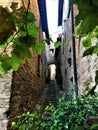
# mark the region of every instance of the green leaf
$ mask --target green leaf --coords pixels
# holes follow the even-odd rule
[[[96,47],[95,49],[94,47],[93,54],[98,53],[98,47]]]
[[[12,42],[13,38],[14,40],[14,35],[12,35],[9,37],[8,38],[6,42],[8,43]]]
[[[86,56],[91,55],[97,53],[98,55],[98,44],[97,42],[95,46],[92,46],[84,51],[83,56],[83,57]]]
[[[24,60],[19,58],[14,55],[13,54],[10,60],[10,63],[13,70],[16,71],[17,71],[20,65],[20,64],[24,64]]]
[[[16,125],[16,122],[12,122],[11,125],[13,127],[17,126]]]
[[[38,54],[40,55],[45,49],[45,44],[42,42],[38,43],[36,45],[32,46],[32,50]]]
[[[36,37],[39,33],[39,29],[36,25],[32,23],[28,23],[27,26],[28,34],[31,35],[35,36]]]
[[[93,124],[92,126],[91,124],[90,130],[93,130],[98,127],[98,124]]]
[[[27,34],[26,30],[24,26],[21,26],[20,30],[19,31],[19,35],[22,37],[26,36]]]
[[[1,49],[2,47],[3,51],[6,47],[6,43],[1,45],[0,46]]]
[[[32,12],[28,12],[27,17],[27,21],[30,22],[35,23],[36,20],[34,14]]]
[[[2,55],[0,58],[0,63],[1,61],[0,67],[0,71],[5,72],[6,72],[11,69],[14,69],[12,70],[17,71],[20,65],[23,64],[24,64],[24,60],[20,58],[15,55],[12,54],[12,57],[10,57],[7,55]]]
[[[10,57],[6,54],[2,55],[0,57],[0,63],[1,61],[0,67],[1,71],[6,72],[11,69],[10,62]]]
[[[20,38],[16,38],[14,42],[13,49],[14,47],[12,54],[14,54],[18,57],[23,58],[27,57],[30,58],[32,57],[31,54],[28,43],[26,43],[28,39],[25,39],[25,37],[18,37]],[[30,42],[30,44],[31,44],[31,43]]]
[[[2,65],[2,63],[0,63],[0,72],[6,72]]]
[[[20,43],[24,44],[27,48],[29,48],[35,45],[36,43],[37,45],[36,38],[28,34],[27,35],[23,37],[22,35],[19,39]]]
[[[81,34],[80,32],[81,36],[83,34],[87,34],[93,30],[98,24],[98,16],[97,11],[98,13],[98,7],[97,9],[96,4],[93,4],[96,2],[92,1],[92,2],[89,0],[70,0],[74,3],[77,4],[79,12],[77,16],[75,18],[75,25],[77,26],[81,26]],[[97,1],[96,3],[98,4]]]
[[[61,46],[61,42],[55,42],[54,45],[56,48]]]
[[[91,47],[92,43],[91,45],[91,37],[87,36],[88,37],[84,37],[82,41],[83,46],[86,47]]]
[[[11,53],[11,57],[7,56],[9,55],[3,54],[0,57],[0,70],[6,72],[11,69],[13,69],[15,72],[19,67],[20,65],[24,63],[24,59],[25,57],[30,58],[32,57],[30,50],[30,48],[36,49],[34,51],[38,53],[40,55],[45,48],[46,47],[42,44],[36,44],[36,35],[37,37],[39,33],[39,29],[36,25],[35,21],[36,21],[35,17],[33,13],[26,10],[23,6],[19,8],[17,8],[17,4],[19,3],[15,3],[13,2],[10,8],[12,9],[11,13],[8,8],[2,8],[4,7],[0,6],[0,16],[1,20],[0,33],[0,47],[4,50],[4,54],[5,53],[8,45],[8,43],[13,42],[12,47],[13,49]],[[14,34],[15,30],[17,32]]]
[[[68,123],[65,123],[64,128],[67,129],[68,129]]]
[[[45,43],[49,45],[52,41],[53,44],[53,40],[50,38],[42,40],[46,42]]]
[[[28,46],[22,45],[22,47],[21,52],[22,50],[21,55],[23,55],[25,57],[31,58],[32,56],[29,48],[26,47]]]
[[[13,54],[15,54],[17,57],[24,58],[26,57],[31,58],[31,53],[29,48],[26,47],[28,46],[23,45],[22,43],[21,45],[17,45],[14,49]]]

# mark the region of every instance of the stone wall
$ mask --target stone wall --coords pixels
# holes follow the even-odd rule
[[[18,115],[24,112],[30,111],[31,112],[32,112],[34,108],[37,101],[42,93],[44,85],[44,74],[43,61],[43,57],[36,54],[32,52],[32,59],[26,59],[25,62],[26,62],[25,65],[21,66],[17,72],[14,72],[13,77],[12,85],[11,90],[10,109],[9,122],[8,129],[10,129],[10,123],[15,120]],[[39,25],[39,15],[38,11],[37,0],[31,0],[30,6],[30,10],[35,14],[37,21],[37,25]],[[24,2],[25,6],[26,6],[28,1],[26,0]],[[42,39],[41,35],[39,35],[38,40]]]
[[[78,87],[79,91],[78,89],[79,94],[82,94],[84,92],[87,85],[88,83],[90,88],[91,87],[95,85],[95,74],[97,69],[98,71],[98,56],[95,54],[91,56],[89,56],[83,57],[83,52],[84,52],[86,48],[84,46],[83,48],[82,42],[82,38],[78,36],[75,36],[76,51],[77,65],[77,71],[78,83]],[[76,16],[78,12],[77,6],[75,4],[74,6],[74,16]],[[92,45],[94,45],[96,43],[96,39],[93,39],[92,41]],[[98,88],[95,90],[98,91]]]
[[[5,7],[8,6],[6,7],[10,7],[11,3],[14,1],[14,2],[18,2],[19,7],[20,6],[22,2],[22,0],[4,0],[0,0],[0,5],[1,5]]]
[[[79,94],[82,94],[84,92],[87,82],[90,86],[90,87],[94,86],[95,82],[95,73],[97,69],[98,71],[98,56],[97,56],[94,54],[93,56],[89,56],[83,57],[83,53],[85,49],[82,44],[82,40],[79,36],[75,36],[75,45],[76,59],[77,75],[78,91]],[[70,17],[68,18],[67,25],[67,31],[65,35],[64,33],[64,37],[65,39],[66,45],[62,45],[62,64],[61,62],[62,69],[63,83],[63,87],[65,91],[73,96],[74,96],[74,94],[72,90],[76,90],[75,89],[73,85],[75,84],[74,77],[75,77],[74,73],[74,69],[73,54],[73,46],[72,35],[73,37],[72,30],[72,19],[71,10],[70,12]],[[75,17],[78,12],[77,8],[75,5],[74,8],[74,15]],[[93,39],[92,44],[96,43],[95,42],[95,39]],[[98,86],[96,90],[98,93]],[[76,28],[75,29],[76,31]]]
[[[81,38],[81,42],[77,37],[76,41],[76,45],[77,59],[77,72],[78,76],[77,74],[78,78],[79,94],[82,94],[85,89],[88,83],[90,88],[91,87],[95,85],[95,75],[97,69],[98,71],[98,58],[96,54],[95,54],[91,56],[89,56],[83,57],[83,53],[85,50],[85,49],[82,44],[82,40]],[[97,88],[96,91],[98,91]],[[80,41],[80,43],[78,42]]]
[[[12,77],[12,73],[14,72],[11,71],[9,72],[8,73],[3,75],[5,77],[1,79],[0,80],[0,130],[6,130],[7,128],[8,118],[7,117],[7,113],[9,109],[9,104],[11,92]],[[4,7],[8,6],[6,7],[10,7],[11,3],[13,0],[0,0],[0,5],[4,6]],[[19,0],[14,0],[14,2],[20,2],[18,3],[20,7],[21,4],[21,1]]]
[[[8,119],[7,121],[7,116],[6,112],[7,112],[9,108],[9,104],[11,89],[12,75],[12,71],[11,70],[8,74],[4,74],[4,78],[0,79],[0,130],[6,130]]]
[[[62,41],[63,41],[62,45],[63,44],[61,48],[62,49],[61,53],[62,51],[62,55],[61,59],[62,58],[61,62],[61,66],[63,81],[63,88],[66,93],[70,96],[72,96],[72,92],[74,81],[73,62],[73,46],[72,35],[73,37],[72,32],[72,19],[71,15],[72,15],[70,11],[70,15],[68,21],[66,21],[67,30],[66,33],[64,33],[62,37],[63,37]],[[65,42],[64,40],[65,38]]]
[[[34,108],[36,103],[42,92],[44,85],[44,74],[43,61],[43,57],[41,56],[39,56],[33,52],[32,53],[32,59],[27,59],[25,60],[25,64],[21,66],[17,72],[9,73],[6,75],[5,75],[4,79],[1,79],[0,88],[1,86],[0,93],[0,130],[3,130],[10,129],[9,127],[11,122],[20,114],[27,111],[33,111],[33,107]],[[32,11],[35,15],[37,21],[36,22],[36,23],[39,27],[39,16],[38,9],[37,0],[30,0],[30,6],[29,10]],[[9,7],[13,1],[16,2],[18,2],[19,6],[22,4],[24,4],[27,8],[27,4],[28,0],[0,0],[0,5],[1,5]],[[41,32],[37,39],[40,41],[41,38],[42,40],[42,35]],[[7,129],[7,122],[9,119],[8,127]],[[9,104],[10,102],[10,106]]]
[[[42,93],[42,92],[44,85],[44,79],[43,66],[43,62],[40,58],[40,61],[39,66],[38,65],[38,55],[35,55],[33,52],[32,57],[32,59],[28,60],[27,58],[26,63],[26,64],[21,66],[18,71],[13,73],[13,77],[11,91],[10,105],[9,112],[10,112],[9,119],[9,124],[10,126],[10,122],[14,121],[19,114],[20,116],[20,114],[28,111],[32,112],[34,108],[36,103],[37,103],[37,101]],[[38,67],[39,67],[39,74],[38,73]]]

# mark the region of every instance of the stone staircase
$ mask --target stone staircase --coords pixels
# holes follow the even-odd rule
[[[56,82],[57,81],[50,81],[50,83],[46,84],[44,89],[43,93],[38,101],[38,102],[35,107],[34,111],[36,111],[39,115],[42,114],[47,105],[52,104],[56,107],[57,107],[58,103],[59,93],[59,88]],[[51,113],[47,113],[47,118],[50,114]]]

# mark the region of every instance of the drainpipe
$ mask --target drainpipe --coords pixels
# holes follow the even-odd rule
[[[76,49],[75,44],[75,38],[76,37],[72,36],[72,40],[73,52],[73,60],[74,74],[74,79],[76,87],[75,91],[76,97],[78,94],[78,89],[77,76],[77,69],[76,56],[76,51],[75,47]],[[72,22],[72,34],[74,34],[75,33],[74,28],[74,18],[73,5],[69,5],[71,6],[71,10]]]

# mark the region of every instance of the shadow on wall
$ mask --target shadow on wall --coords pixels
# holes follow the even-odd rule
[[[61,67],[61,47],[60,46],[56,48],[55,53],[55,58],[56,72],[56,80],[58,85],[59,85],[61,91],[62,89],[62,80]],[[59,36],[57,38],[57,42],[61,42],[61,35],[59,33]]]

